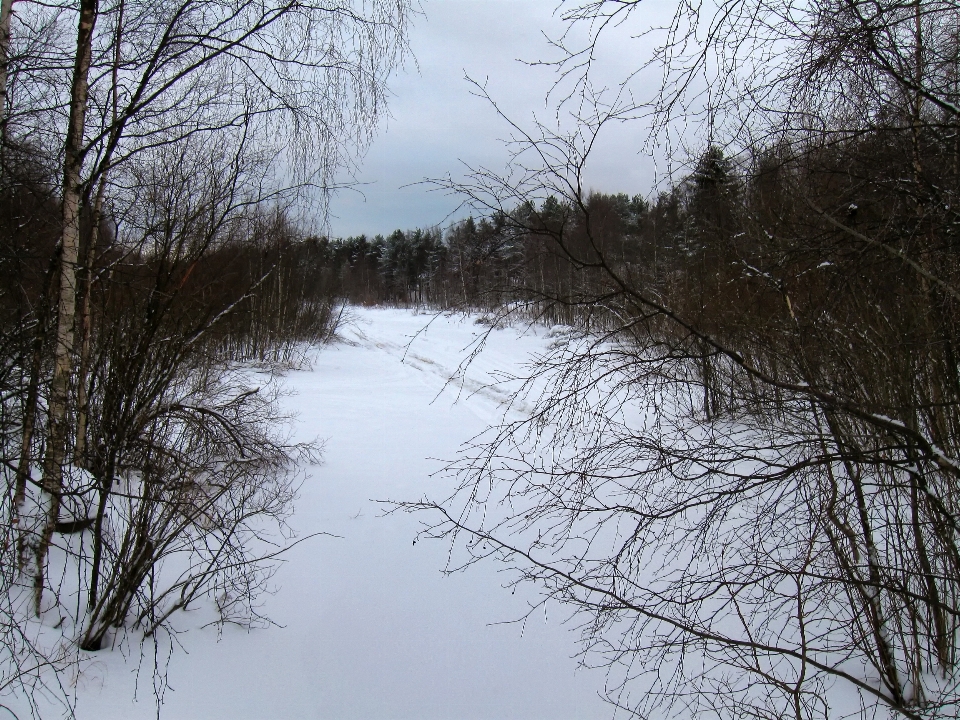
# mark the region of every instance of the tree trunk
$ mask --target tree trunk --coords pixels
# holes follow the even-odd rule
[[[11,36],[10,29],[13,0],[0,0],[0,144],[5,144],[6,134],[6,122],[9,55],[9,48]]]
[[[37,323],[31,356],[29,380],[22,415],[21,440],[20,454],[16,473],[14,498],[12,510],[12,524],[19,527],[18,552],[18,569],[24,569],[29,541],[28,529],[21,525],[24,515],[26,499],[26,486],[31,474],[32,454],[32,446],[38,406],[44,347],[47,335],[53,283],[59,278],[56,256],[50,259],[42,301],[37,313]]]
[[[75,462],[80,467],[88,468],[87,455],[88,397],[87,388],[91,347],[91,297],[94,273],[93,266],[98,239],[106,179],[106,172],[100,182],[94,204],[91,220],[91,233],[84,263],[84,291],[82,295],[81,310],[77,325],[80,335],[80,353],[77,384],[77,425],[74,452]]]
[[[81,0],[76,55],[72,84],[69,120],[65,146],[62,209],[62,231],[60,247],[60,281],[53,375],[48,406],[48,436],[42,483],[44,526],[36,545],[34,575],[35,613],[40,614],[47,551],[58,519],[63,485],[63,468],[66,452],[68,429],[67,405],[72,369],[76,297],[76,277],[80,224],[80,204],[82,193],[81,171],[83,162],[83,136],[88,97],[88,76],[91,58],[93,32],[98,10],[98,0]]]

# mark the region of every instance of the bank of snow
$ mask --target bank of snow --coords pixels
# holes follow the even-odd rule
[[[613,710],[599,698],[604,672],[578,669],[576,635],[560,622],[566,615],[560,606],[524,626],[502,623],[522,615],[528,598],[502,590],[496,564],[474,567],[468,573],[444,576],[445,547],[437,543],[412,543],[419,521],[408,515],[383,516],[378,500],[441,497],[450,481],[434,474],[467,441],[500,416],[506,404],[523,413],[523,402],[509,385],[498,384],[499,372],[515,370],[547,345],[545,334],[518,327],[495,330],[464,376],[457,369],[485,329],[469,317],[423,315],[391,309],[356,309],[339,342],[317,351],[309,369],[287,374],[288,407],[298,415],[297,432],[303,438],[321,437],[325,442],[323,465],[307,468],[292,524],[300,536],[323,531],[340,537],[316,537],[292,549],[275,578],[276,594],[264,598],[262,612],[278,625],[265,629],[201,627],[211,619],[203,609],[184,614],[179,623],[184,630],[171,657],[161,717],[172,719],[305,718],[383,720],[513,720],[610,718]],[[140,648],[123,646],[91,656],[72,686],[80,719],[155,717],[151,657],[140,658]]]

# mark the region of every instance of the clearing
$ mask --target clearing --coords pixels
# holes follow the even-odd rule
[[[283,383],[293,394],[285,401],[297,418],[296,435],[325,440],[324,463],[307,469],[291,525],[301,537],[321,530],[341,537],[314,537],[291,550],[275,578],[276,593],[263,599],[263,613],[279,626],[262,629],[200,627],[211,618],[203,609],[181,615],[181,645],[172,655],[161,717],[170,720],[321,718],[325,720],[573,720],[611,717],[613,709],[599,698],[605,678],[602,670],[578,669],[576,633],[563,623],[566,609],[553,605],[525,624],[498,624],[521,616],[530,598],[504,590],[494,562],[445,577],[446,546],[432,541],[413,544],[419,518],[403,515],[384,516],[376,500],[443,497],[452,480],[433,475],[468,440],[502,415],[504,401],[512,398],[510,386],[488,387],[498,372],[519,368],[548,342],[545,332],[513,328],[497,329],[462,379],[448,382],[485,328],[469,317],[428,315],[394,309],[354,309],[340,341],[315,353],[308,370],[287,372]],[[74,685],[79,719],[155,717],[153,657],[140,659],[140,647],[121,646],[94,655]]]

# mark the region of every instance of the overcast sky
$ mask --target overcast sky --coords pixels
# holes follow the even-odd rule
[[[417,18],[410,39],[416,60],[392,78],[391,116],[364,157],[357,178],[362,183],[361,192],[343,191],[333,201],[331,227],[334,236],[387,234],[393,230],[447,224],[461,200],[433,190],[420,181],[447,175],[463,176],[467,165],[501,169],[507,156],[502,140],[510,133],[486,101],[474,96],[465,76],[487,82],[490,93],[510,116],[526,123],[535,111],[546,118],[545,97],[555,78],[552,69],[522,63],[551,56],[543,33],[556,38],[563,26],[555,12],[559,0],[423,0],[423,15]],[[588,178],[594,190],[648,194],[655,177],[654,159],[641,151],[648,132],[642,121],[610,132],[593,157]],[[605,43],[606,76],[612,84],[640,65],[643,47],[624,32]],[[635,22],[631,32],[638,33],[640,23]]]

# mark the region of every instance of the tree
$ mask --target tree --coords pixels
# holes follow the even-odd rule
[[[0,5],[0,128],[5,122],[7,93],[10,44],[10,25],[13,0],[1,0]]]
[[[76,270],[79,249],[82,153],[88,94],[88,75],[90,68],[94,30],[98,12],[99,0],[84,0],[80,3],[75,63],[72,81],[63,165],[62,208],[62,227],[59,250],[59,289],[53,372],[48,403],[48,425],[46,454],[44,460],[42,486],[45,506],[41,510],[42,526],[28,529],[34,550],[32,573],[34,578],[35,612],[40,615],[46,556],[59,517],[63,483],[63,469],[67,440],[67,406],[70,377],[73,371],[73,348],[76,295]]]
[[[268,388],[250,388],[231,364],[252,357],[275,363],[298,343],[325,337],[336,321],[330,298],[311,291],[303,277],[311,253],[292,217],[304,201],[322,217],[326,198],[374,131],[384,109],[387,78],[406,53],[406,26],[414,7],[406,2],[202,2],[146,3],[133,0],[69,3],[3,3],[2,77],[5,84],[3,202],[12,202],[25,187],[41,189],[60,207],[57,220],[42,216],[49,202],[15,228],[4,225],[4,247],[19,248],[20,236],[50,230],[60,243],[0,258],[4,276],[14,277],[20,300],[3,290],[4,330],[15,329],[17,342],[2,347],[10,388],[4,390],[5,530],[4,567],[20,567],[33,589],[32,607],[41,620],[48,607],[60,607],[59,590],[44,570],[51,552],[62,562],[75,562],[88,605],[65,626],[86,650],[97,650],[115,629],[138,627],[145,637],[163,630],[170,614],[203,596],[216,597],[226,622],[245,604],[250,623],[253,595],[270,569],[270,558],[259,555],[256,522],[269,522],[280,533],[294,493],[294,459],[311,448],[292,445],[282,437],[282,417]],[[4,619],[13,629],[34,626],[18,613],[16,575],[5,585]],[[11,174],[15,158],[34,173],[57,167],[59,192],[47,176],[28,186]],[[25,259],[44,268],[46,293],[10,271]],[[165,559],[176,553],[195,560],[178,579],[164,576]],[[49,647],[37,646],[38,657],[60,669]],[[14,663],[17,650],[12,639],[4,648]],[[43,456],[42,478],[37,482],[34,465]]]
[[[480,172],[464,183],[447,182],[487,214],[509,217],[514,234],[550,238],[571,279],[565,285],[528,282],[507,309],[552,318],[551,306],[566,311],[570,331],[526,379],[536,409],[528,419],[497,425],[450,466],[461,481],[453,497],[402,505],[434,514],[424,533],[456,543],[463,566],[493,556],[511,564],[516,582],[531,581],[578,612],[589,657],[612,668],[611,702],[641,717],[681,713],[803,718],[872,711],[878,705],[904,717],[953,717],[957,712],[958,482],[960,387],[956,381],[958,275],[955,254],[956,134],[955,76],[957,7],[948,3],[721,3],[714,15],[699,6],[680,5],[659,54],[665,84],[650,106],[657,131],[672,132],[675,115],[701,101],[699,80],[711,81],[709,99],[701,105],[706,149],[652,206],[653,225],[638,225],[638,245],[656,247],[656,259],[619,251],[608,240],[607,210],[584,190],[583,173],[598,132],[642,109],[632,104],[590,105],[590,61],[604,30],[637,12],[638,2],[598,2],[569,8],[568,20],[589,22],[589,45],[572,49],[558,67],[580,86],[578,125],[570,134],[515,125],[513,175]],[[571,207],[563,226],[546,218],[549,196],[559,196]],[[540,206],[542,212],[511,213],[511,208]]]
[[[48,403],[48,433],[44,465],[45,521],[28,531],[27,544],[33,546],[37,612],[40,608],[44,559],[56,523],[68,440],[67,402],[73,363],[80,211],[95,193],[99,205],[109,171],[123,180],[123,166],[158,144],[174,144],[197,135],[212,135],[239,127],[260,140],[268,154],[268,137],[274,142],[273,153],[279,160],[279,137],[284,127],[295,131],[294,152],[286,152],[284,160],[306,180],[328,189],[333,174],[348,158],[341,145],[345,133],[362,139],[377,121],[383,100],[384,82],[401,50],[408,5],[375,4],[369,17],[358,16],[346,3],[246,2],[234,7],[189,2],[158,7],[121,0],[102,11],[97,3],[81,3],[64,162],[63,218],[60,250],[56,356]],[[99,105],[100,115],[92,128],[86,122],[89,96]],[[95,24],[101,16],[115,27],[97,37]],[[81,170],[87,157],[95,158],[87,178],[81,180]],[[30,68],[20,68],[23,83],[29,82]],[[41,112],[35,122],[49,124],[52,120]],[[308,153],[320,162],[307,165]],[[91,68],[96,77],[88,91]]]

